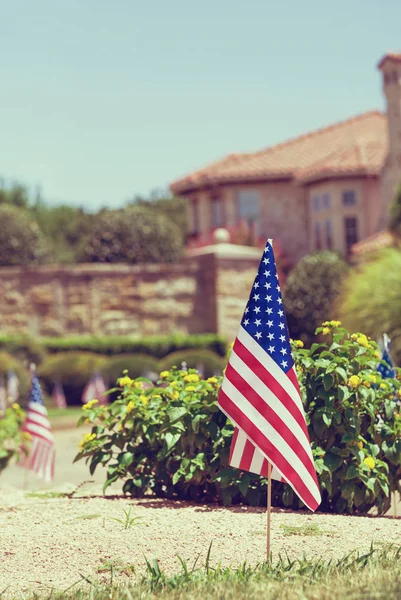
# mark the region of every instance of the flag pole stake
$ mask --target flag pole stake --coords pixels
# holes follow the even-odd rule
[[[397,499],[395,491],[393,494],[394,510],[394,518],[397,518]]]
[[[267,500],[267,564],[270,565],[271,557],[271,502],[272,480],[272,466],[270,462],[268,464],[268,477]]]

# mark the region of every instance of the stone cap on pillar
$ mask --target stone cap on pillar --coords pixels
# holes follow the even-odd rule
[[[185,257],[193,257],[211,254],[215,255],[220,258],[244,258],[248,259],[261,258],[262,250],[258,248],[236,244],[232,244],[230,241],[231,237],[229,231],[223,228],[217,228],[213,234],[213,243],[202,247],[187,249],[185,253]]]

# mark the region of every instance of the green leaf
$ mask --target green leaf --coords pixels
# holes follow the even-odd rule
[[[172,481],[173,485],[176,485],[180,479],[182,475],[183,474],[179,472],[181,471],[177,471],[173,474]]]
[[[182,433],[177,433],[173,434],[169,432],[168,431],[165,435],[165,439],[168,451],[172,449],[176,444],[181,437]]]
[[[180,419],[186,414],[187,414],[187,410],[186,408],[181,406],[182,407],[174,407],[170,408],[167,412],[167,415],[171,423],[172,423]]]
[[[324,457],[324,462],[326,466],[327,466],[331,473],[333,472],[341,466],[342,462],[343,462],[341,457],[337,455],[330,452],[327,452]]]
[[[340,401],[342,402],[348,400],[351,395],[350,391],[346,386],[340,385],[338,387],[339,394],[338,395]]]
[[[323,379],[324,387],[325,391],[329,391],[333,386],[334,380],[333,376],[330,374],[326,374]]]
[[[129,452],[124,452],[119,455],[118,460],[119,464],[122,466],[126,467],[130,465],[133,461],[134,457],[133,453]]]
[[[345,383],[346,383],[348,379],[347,374],[344,368],[342,367],[337,367],[335,370],[338,375],[340,375],[340,376]]]
[[[345,478],[346,480],[350,480],[355,478],[359,476],[359,473],[357,467],[354,465],[352,464],[348,467]]]
[[[104,494],[107,488],[119,478],[119,474],[117,472],[107,479],[103,486],[103,494]]]
[[[344,482],[341,486],[341,491],[342,497],[343,497],[349,500],[352,500],[354,496],[355,490],[355,486],[353,483],[349,482]]]
[[[330,426],[332,422],[332,417],[327,414],[328,413],[323,413],[322,416],[322,418],[324,422],[327,427],[331,427]]]
[[[374,493],[375,493],[375,490],[376,478],[372,477],[370,478],[369,478],[366,484],[366,487]]]

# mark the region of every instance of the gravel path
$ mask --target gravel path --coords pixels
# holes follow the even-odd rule
[[[209,545],[213,542],[211,558],[214,564],[220,561],[225,565],[237,565],[246,560],[254,565],[264,559],[266,542],[265,533],[266,516],[264,510],[241,507],[229,509],[149,499],[136,501],[120,498],[92,496],[100,490],[98,486],[90,490],[91,496],[69,499],[28,497],[23,491],[4,487],[0,489],[0,592],[8,587],[4,598],[16,597],[18,592],[61,590],[68,588],[84,575],[92,580],[105,581],[110,579],[109,563],[122,567],[128,574],[128,565],[134,565],[138,572],[144,568],[145,557],[158,559],[162,568],[172,572],[179,569],[177,554],[190,563],[200,554],[199,564],[203,564]],[[378,545],[401,544],[401,519],[357,517],[350,517],[304,513],[292,513],[279,511],[272,514],[272,548],[274,556],[286,552],[291,557],[340,557],[353,549],[368,550],[372,542]],[[132,509],[132,515],[142,517],[143,524],[126,529],[113,519],[124,519],[123,509]],[[283,528],[301,528],[295,534]],[[305,535],[311,528],[315,535]],[[129,576],[120,573],[120,578]]]

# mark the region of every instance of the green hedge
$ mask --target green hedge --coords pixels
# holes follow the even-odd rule
[[[226,358],[222,358],[209,350],[198,349],[200,350],[184,350],[172,353],[163,358],[159,363],[160,371],[168,370],[174,367],[181,368],[182,363],[186,363],[187,368],[194,368],[196,369],[201,366],[203,367],[203,376],[207,378],[217,374],[221,374],[227,362]]]
[[[0,336],[0,347],[14,354],[14,349],[29,356],[35,362],[40,363],[47,351],[51,353],[70,351],[83,351],[112,356],[120,354],[146,354],[158,359],[177,351],[188,349],[205,349],[210,350],[221,356],[225,356],[227,347],[226,340],[221,336],[214,334],[197,334],[193,335],[177,335],[136,338],[127,336],[80,336],[58,337],[45,337],[34,340],[25,336]]]

